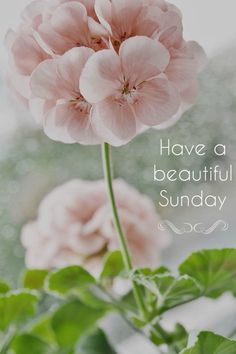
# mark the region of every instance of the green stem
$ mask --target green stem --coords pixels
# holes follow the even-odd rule
[[[108,192],[112,210],[113,214],[114,224],[119,241],[121,251],[125,268],[128,271],[132,271],[133,267],[132,266],[132,262],[130,254],[128,248],[125,236],[120,221],[115,198],[113,187],[113,180],[111,162],[110,152],[110,148],[109,144],[105,143],[102,146],[102,151],[103,163],[104,175],[107,185]],[[145,319],[147,315],[145,304],[143,300],[143,296],[140,287],[133,281],[133,291],[137,305],[142,316]]]
[[[6,337],[1,349],[0,350],[0,354],[6,354],[12,342],[15,337],[16,334],[15,329],[10,329],[9,332]]]
[[[155,326],[151,326],[153,332],[158,336],[162,338],[164,342],[169,348],[169,349],[171,348],[174,353],[178,354],[180,351],[178,347],[175,343],[172,343],[172,339],[168,332],[158,323],[155,323]]]

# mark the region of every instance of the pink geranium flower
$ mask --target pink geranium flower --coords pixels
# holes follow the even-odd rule
[[[197,75],[205,64],[205,53],[196,42],[186,42],[183,37],[183,29],[181,13],[176,7],[163,0],[36,0],[26,7],[22,15],[22,22],[17,31],[9,31],[6,40],[9,53],[11,68],[8,80],[21,99],[27,104],[38,121],[43,122],[45,130],[50,137],[63,142],[80,142],[84,144],[93,144],[97,142],[108,142],[113,145],[121,145],[129,141],[137,134],[150,127],[165,128],[176,122],[184,112],[194,104],[198,91]],[[86,47],[92,49],[94,53],[87,64],[80,81],[76,83],[76,90],[67,87],[68,93],[60,92],[56,99],[54,94],[53,100],[40,93],[33,86],[40,83],[40,75],[42,74],[41,86],[48,83],[46,76],[50,77],[50,70],[43,71],[41,64],[46,61],[45,68],[49,66],[48,58],[58,63],[60,57],[78,47]],[[86,119],[75,119],[78,115],[78,98],[74,98],[75,91],[79,97],[81,89],[89,112]],[[74,63],[65,60],[67,71],[75,72]],[[62,76],[57,76],[58,87],[65,86],[66,79]],[[81,66],[75,76],[78,80],[82,71]],[[54,84],[54,93],[58,92]],[[70,107],[69,111],[61,108]],[[28,85],[31,79],[32,85]],[[67,113],[69,118],[65,119]]]
[[[198,90],[197,74],[202,70],[206,61],[206,57],[202,48],[195,42],[186,42],[183,38],[183,31],[182,16],[180,10],[175,6],[163,0],[136,0],[128,2],[121,0],[95,0],[95,7],[97,15],[100,21],[109,33],[111,41],[117,52],[122,42],[130,37],[144,35],[160,42],[166,47],[169,52],[170,56],[169,64],[166,68],[165,73],[169,80],[174,84],[180,95],[181,100],[181,104],[177,113],[161,124],[158,124],[156,128],[162,129],[171,125],[177,121],[185,111],[191,107],[196,101]]]
[[[119,55],[113,50],[103,50],[93,55],[86,64],[81,76],[80,83],[80,88],[83,95],[87,101],[94,105],[91,116],[92,124],[97,133],[103,140],[115,145],[119,145],[132,139],[143,126],[154,126],[163,122],[170,118],[178,111],[180,104],[180,98],[178,92],[175,87],[171,84],[163,73],[169,64],[170,56],[166,48],[160,43],[146,37],[138,36],[127,40],[120,46]]]
[[[109,251],[119,248],[116,232],[114,228],[112,214],[106,192],[106,187],[104,181],[90,181],[74,180],[56,188],[45,197],[40,205],[37,219],[23,228],[22,233],[22,242],[26,250],[26,265],[31,268],[43,268],[48,269],[75,264],[84,266],[95,275],[98,275],[102,267],[104,255]],[[119,212],[135,266],[149,266],[154,267],[158,265],[160,258],[160,251],[168,244],[169,236],[166,232],[160,232],[157,227],[160,219],[150,198],[142,194],[122,180],[114,180],[114,186]]]
[[[31,77],[30,85],[33,97],[31,101],[31,110],[35,113],[36,117],[43,125],[45,132],[50,138],[67,143],[78,142],[82,144],[89,144],[98,143],[98,140],[94,132],[90,122],[91,106],[80,93],[79,83],[81,72],[87,60],[95,52],[91,49],[82,47],[72,49],[62,56],[55,59],[47,60],[40,64],[34,72]]]
[[[182,21],[180,12],[176,8],[165,1],[155,0],[135,0],[131,1],[117,0],[95,0],[95,7],[96,13],[101,23],[108,32],[114,47],[119,49],[120,44],[128,38],[139,35],[153,38],[158,36],[163,43],[172,43],[182,39]]]

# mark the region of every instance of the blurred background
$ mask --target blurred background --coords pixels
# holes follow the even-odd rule
[[[218,164],[228,167],[231,162],[236,167],[236,29],[235,20],[236,4],[235,0],[207,0],[203,1],[189,0],[172,0],[183,11],[185,34],[185,38],[197,40],[205,49],[209,58],[208,66],[200,78],[200,91],[197,105],[185,114],[175,127],[160,132],[152,130],[137,138],[128,145],[113,151],[115,175],[124,178],[143,192],[149,194],[157,204],[160,190],[167,188],[170,194],[177,195],[198,192],[201,188],[213,194],[227,195],[227,202],[221,213],[213,208],[171,208],[159,209],[162,218],[170,220],[180,226],[186,221],[194,223],[201,222],[210,227],[217,219],[222,219],[229,223],[229,231],[223,232],[217,229],[207,237],[199,234],[183,235],[172,235],[172,243],[163,253],[162,262],[173,268],[193,250],[205,248],[236,247],[236,220],[235,216],[236,204],[236,194],[235,183],[213,183],[201,185],[190,183],[173,183],[161,186],[153,182],[153,164],[158,163],[159,167],[165,169],[177,169],[189,168],[198,170],[202,167]],[[24,267],[24,252],[18,239],[22,225],[36,216],[38,204],[44,195],[55,186],[72,178],[97,179],[102,177],[99,147],[84,147],[77,145],[65,145],[49,140],[34,123],[28,113],[14,101],[8,92],[4,80],[7,58],[4,46],[4,37],[8,27],[17,27],[21,10],[30,1],[24,0],[0,1],[0,33],[1,37],[0,54],[0,105],[1,109],[0,122],[0,277],[6,278],[15,286],[20,272]],[[166,320],[166,325],[170,327],[177,317],[191,330],[203,329],[214,329],[228,334],[234,323],[236,328],[236,301],[227,295],[217,301],[203,300],[170,312]],[[206,159],[185,156],[180,158],[159,156],[159,140],[161,138],[171,138],[173,143],[192,144],[205,143],[209,152],[216,143],[227,144],[227,157],[217,161],[214,155],[208,154]],[[204,317],[199,309],[204,307]],[[126,352],[122,343],[120,350]],[[138,345],[134,353],[139,354]],[[148,348],[148,353],[152,354],[152,349]]]

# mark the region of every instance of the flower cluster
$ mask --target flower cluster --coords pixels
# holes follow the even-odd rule
[[[30,268],[50,269],[74,264],[83,265],[96,276],[101,271],[104,256],[107,252],[120,248],[112,219],[112,214],[106,192],[105,181],[97,181],[93,182],[78,180],[73,180],[55,189],[45,197],[40,206],[37,220],[25,226],[22,231],[22,242],[26,250],[26,265]],[[114,188],[119,212],[122,224],[135,265],[155,267],[159,262],[159,254],[161,249],[168,244],[168,233],[158,233],[158,224],[160,220],[153,203],[147,196],[141,194],[135,189],[122,180],[114,180]]]
[[[67,143],[95,144],[105,142],[118,146],[126,143],[139,133],[151,127],[164,128],[174,123],[195,101],[197,94],[197,74],[203,67],[205,60],[204,50],[195,42],[186,42],[183,37],[183,30],[181,14],[177,8],[163,0],[35,0],[23,11],[21,24],[17,31],[9,30],[6,40],[11,62],[10,81],[16,91],[24,100],[37,120],[43,125],[46,134],[53,139]]]

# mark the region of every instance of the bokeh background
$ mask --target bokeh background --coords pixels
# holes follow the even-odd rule
[[[218,219],[225,219],[229,224],[229,230],[225,233],[218,229],[208,236],[196,234],[181,236],[172,234],[172,243],[163,253],[163,262],[173,268],[193,250],[204,248],[229,247],[236,247],[236,220],[235,216],[236,204],[235,179],[233,183],[210,183],[202,185],[185,183],[179,183],[160,186],[153,182],[153,164],[157,163],[162,169],[181,169],[185,168],[199,169],[205,165],[212,166],[216,163],[227,167],[231,162],[236,169],[236,33],[235,19],[236,5],[235,0],[207,0],[203,1],[191,0],[175,0],[171,1],[183,11],[185,30],[185,38],[198,40],[205,49],[209,58],[208,66],[200,78],[200,92],[196,106],[186,113],[174,127],[164,131],[150,131],[137,138],[128,145],[113,151],[115,175],[124,178],[143,192],[149,194],[157,204],[160,189],[167,187],[169,192],[174,195],[197,192],[202,189],[213,194],[227,195],[227,204],[220,213],[215,209],[177,208],[158,209],[161,215],[179,225],[185,222],[202,222],[209,226]],[[19,237],[22,225],[36,216],[38,204],[44,195],[55,186],[72,178],[98,179],[102,177],[99,147],[84,147],[77,145],[65,145],[49,140],[33,122],[28,112],[16,103],[8,92],[4,81],[7,65],[7,58],[4,46],[4,35],[9,27],[16,27],[22,8],[30,1],[24,0],[0,1],[0,34],[1,38],[0,53],[0,209],[0,275],[16,286],[20,272],[24,269],[24,251],[20,244]],[[200,328],[218,330],[227,334],[236,323],[236,301],[228,295],[216,301],[202,300],[169,313],[165,324],[169,326],[178,318],[192,330]],[[160,158],[158,149],[160,137],[169,138],[175,143],[192,144],[205,143],[209,152],[216,143],[227,144],[227,157],[217,161],[213,154],[208,154],[206,159],[200,159],[192,156]],[[121,352],[127,348],[128,339],[120,348]],[[136,354],[140,345],[137,337]],[[148,348],[148,353],[152,354],[152,349]],[[144,347],[142,342],[142,353]]]

